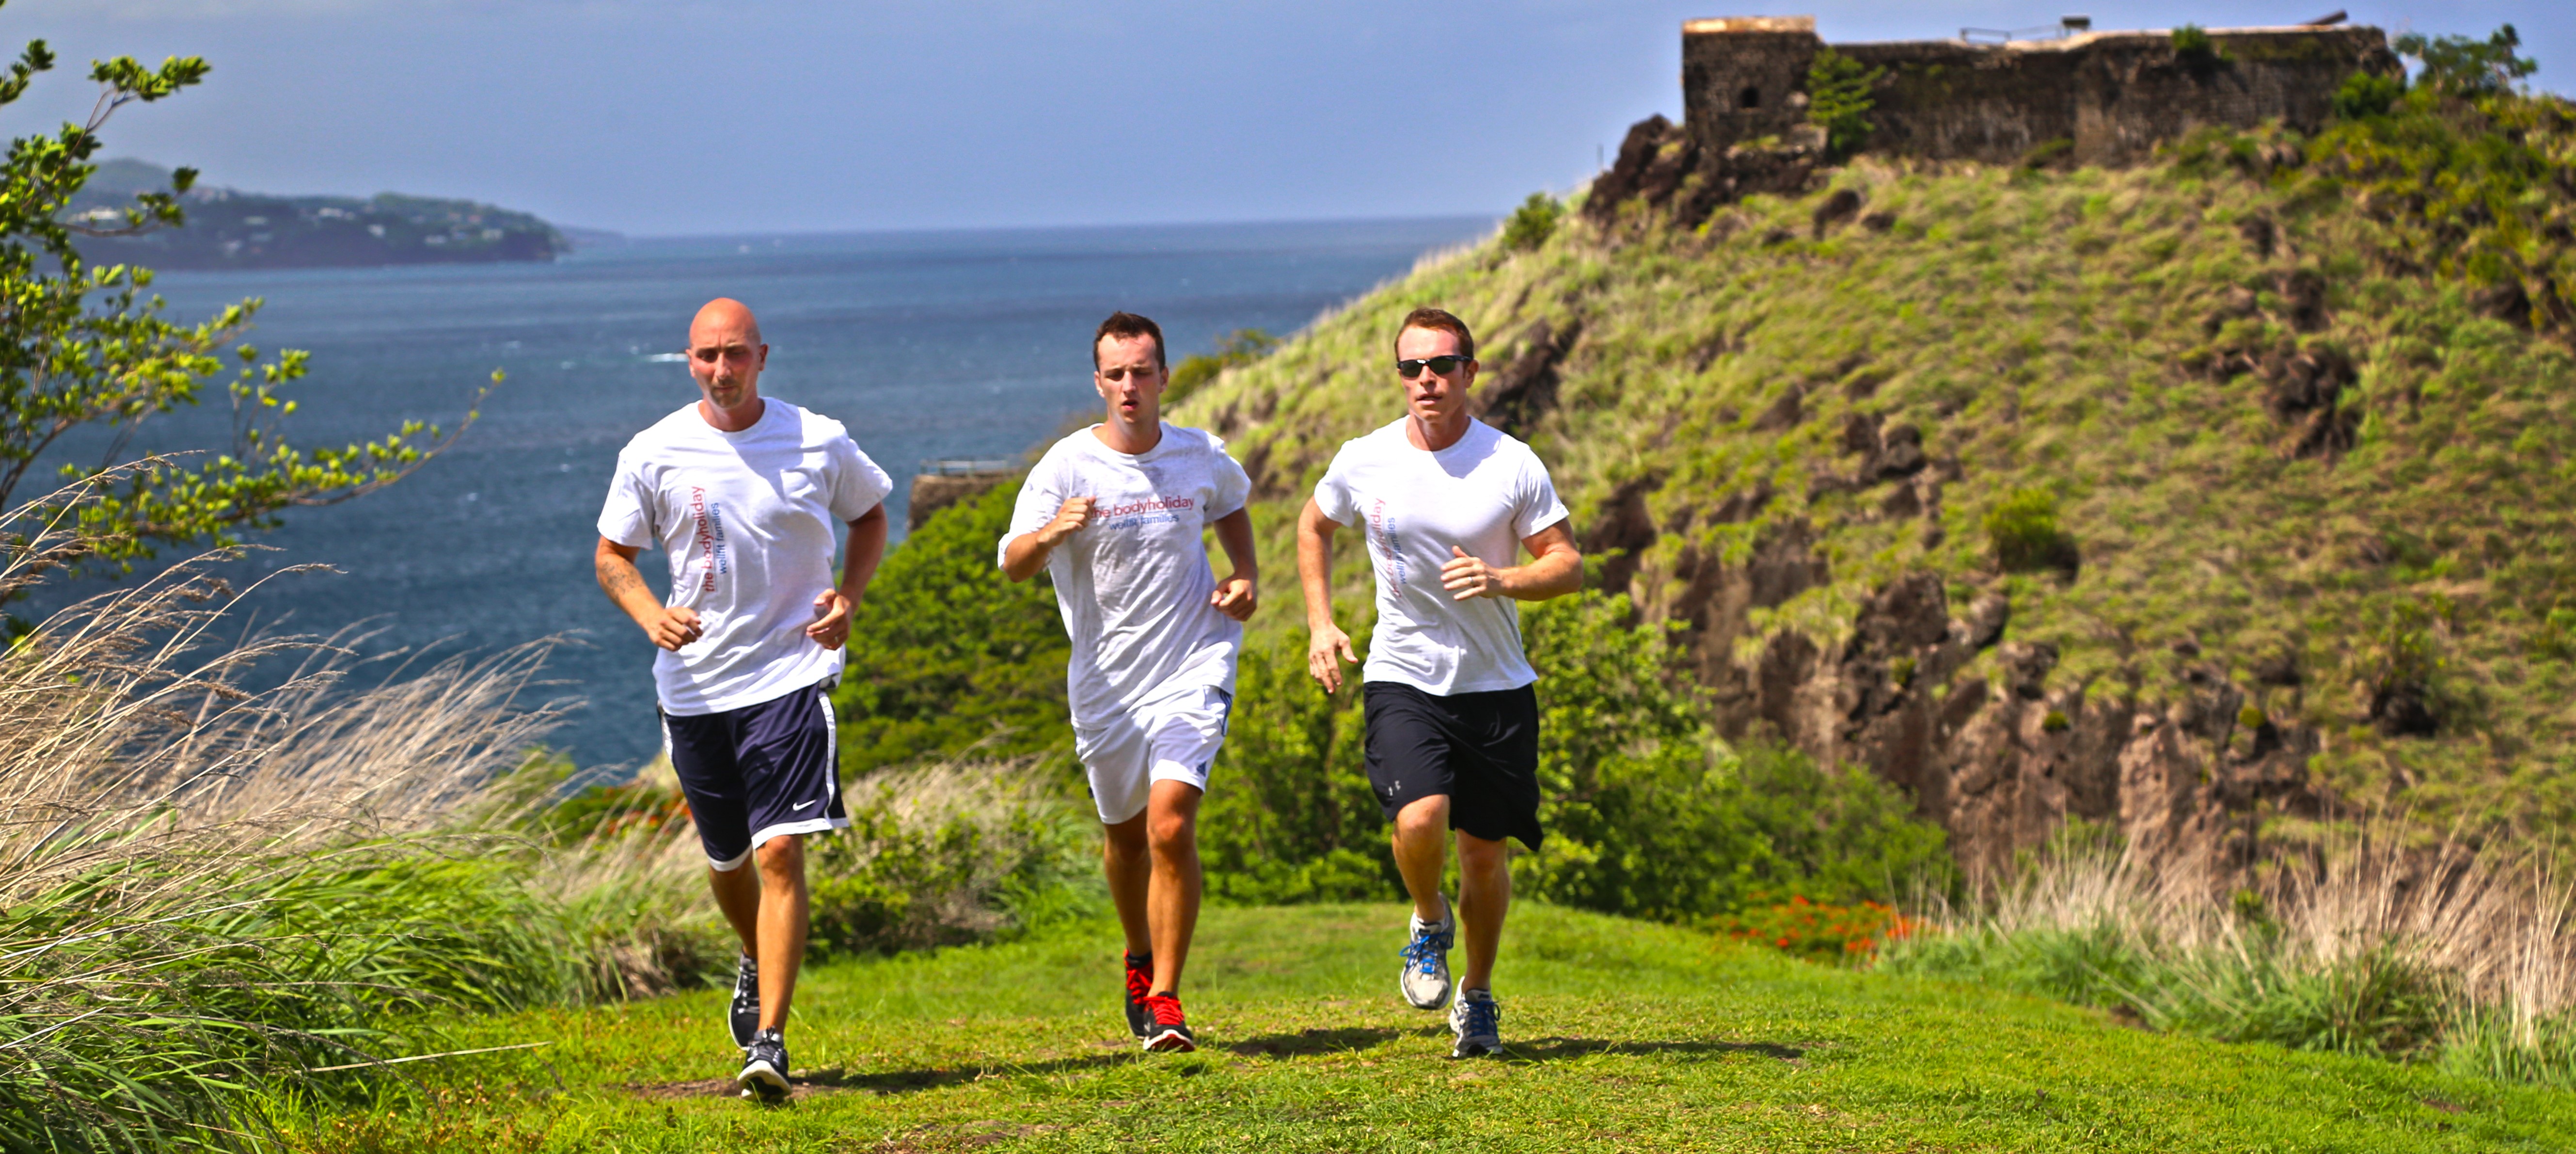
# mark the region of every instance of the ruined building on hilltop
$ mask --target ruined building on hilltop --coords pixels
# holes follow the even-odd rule
[[[1596,185],[1590,212],[1606,217],[1618,203],[1641,195],[1659,206],[1682,192],[1677,211],[1698,215],[1748,192],[1794,192],[1823,158],[1821,133],[1808,123],[1810,68],[1828,47],[1873,73],[1865,152],[1998,163],[2124,164],[2145,159],[2157,144],[2207,125],[2247,128],[2272,120],[2311,130],[2329,118],[2336,89],[2356,71],[2399,76],[2403,70],[2379,28],[2339,25],[2340,13],[2311,25],[2211,30],[2193,37],[2163,30],[2093,32],[2082,16],[2032,35],[1964,31],[1958,39],[1827,44],[1815,33],[1813,17],[1732,17],[1689,21],[1683,26],[1682,126],[1658,116],[1633,126],[1616,167]]]

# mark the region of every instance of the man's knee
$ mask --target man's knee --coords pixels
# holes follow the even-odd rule
[[[1154,813],[1147,824],[1152,850],[1158,856],[1170,856],[1178,853],[1195,851],[1195,824],[1192,815],[1176,812]]]
[[[1440,838],[1446,835],[1451,801],[1443,794],[1418,799],[1408,804],[1399,811],[1395,820],[1396,837],[1409,841],[1423,837]]]
[[[763,879],[774,884],[797,881],[803,878],[805,859],[801,835],[783,835],[774,837],[763,843],[755,850],[754,857],[757,868]]]
[[[1506,841],[1485,839],[1461,831],[1458,837],[1458,855],[1460,868],[1467,871],[1488,872],[1502,869],[1507,865],[1508,849]]]

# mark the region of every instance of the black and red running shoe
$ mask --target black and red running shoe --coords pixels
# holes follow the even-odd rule
[[[1125,976],[1125,1013],[1132,1034],[1140,1040],[1146,1036],[1150,1019],[1144,1003],[1151,990],[1152,972],[1152,957],[1126,954],[1124,958]]]
[[[1150,1052],[1186,1053],[1196,1050],[1194,1037],[1186,1023],[1178,997],[1169,995],[1148,995],[1144,1000],[1148,1021],[1143,1036],[1143,1048]]]

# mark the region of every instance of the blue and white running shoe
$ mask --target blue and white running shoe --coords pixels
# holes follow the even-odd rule
[[[1488,989],[1462,990],[1450,1009],[1449,1024],[1456,1038],[1451,1058],[1461,1058],[1501,1055],[1503,1051],[1499,1035],[1499,1004]]]
[[[1449,908],[1444,896],[1444,916],[1439,923],[1425,923],[1417,916],[1410,917],[1410,940],[1401,952],[1403,963],[1399,983],[1402,996],[1417,1009],[1438,1010],[1449,1001],[1453,986],[1446,957],[1453,946],[1456,922],[1454,909]]]

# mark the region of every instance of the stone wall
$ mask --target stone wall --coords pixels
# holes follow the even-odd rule
[[[2065,160],[2082,164],[2120,164],[2142,159],[2157,143],[2205,125],[2248,127],[2274,118],[2310,130],[2329,118],[2333,93],[2356,70],[2396,75],[2402,68],[2379,29],[2367,27],[2293,27],[2212,30],[2213,55],[2196,57],[2177,52],[2169,31],[2079,33],[2063,39],[1983,46],[1961,40],[1863,43],[1832,46],[1865,66],[1887,70],[1875,88],[1867,151],[2001,163],[2022,161],[2043,145],[2065,140]],[[1686,124],[1695,142],[1711,153],[1768,136],[1784,136],[1805,121],[1807,67],[1825,43],[1814,34],[1812,17],[1697,20],[1684,26],[1683,78]]]

